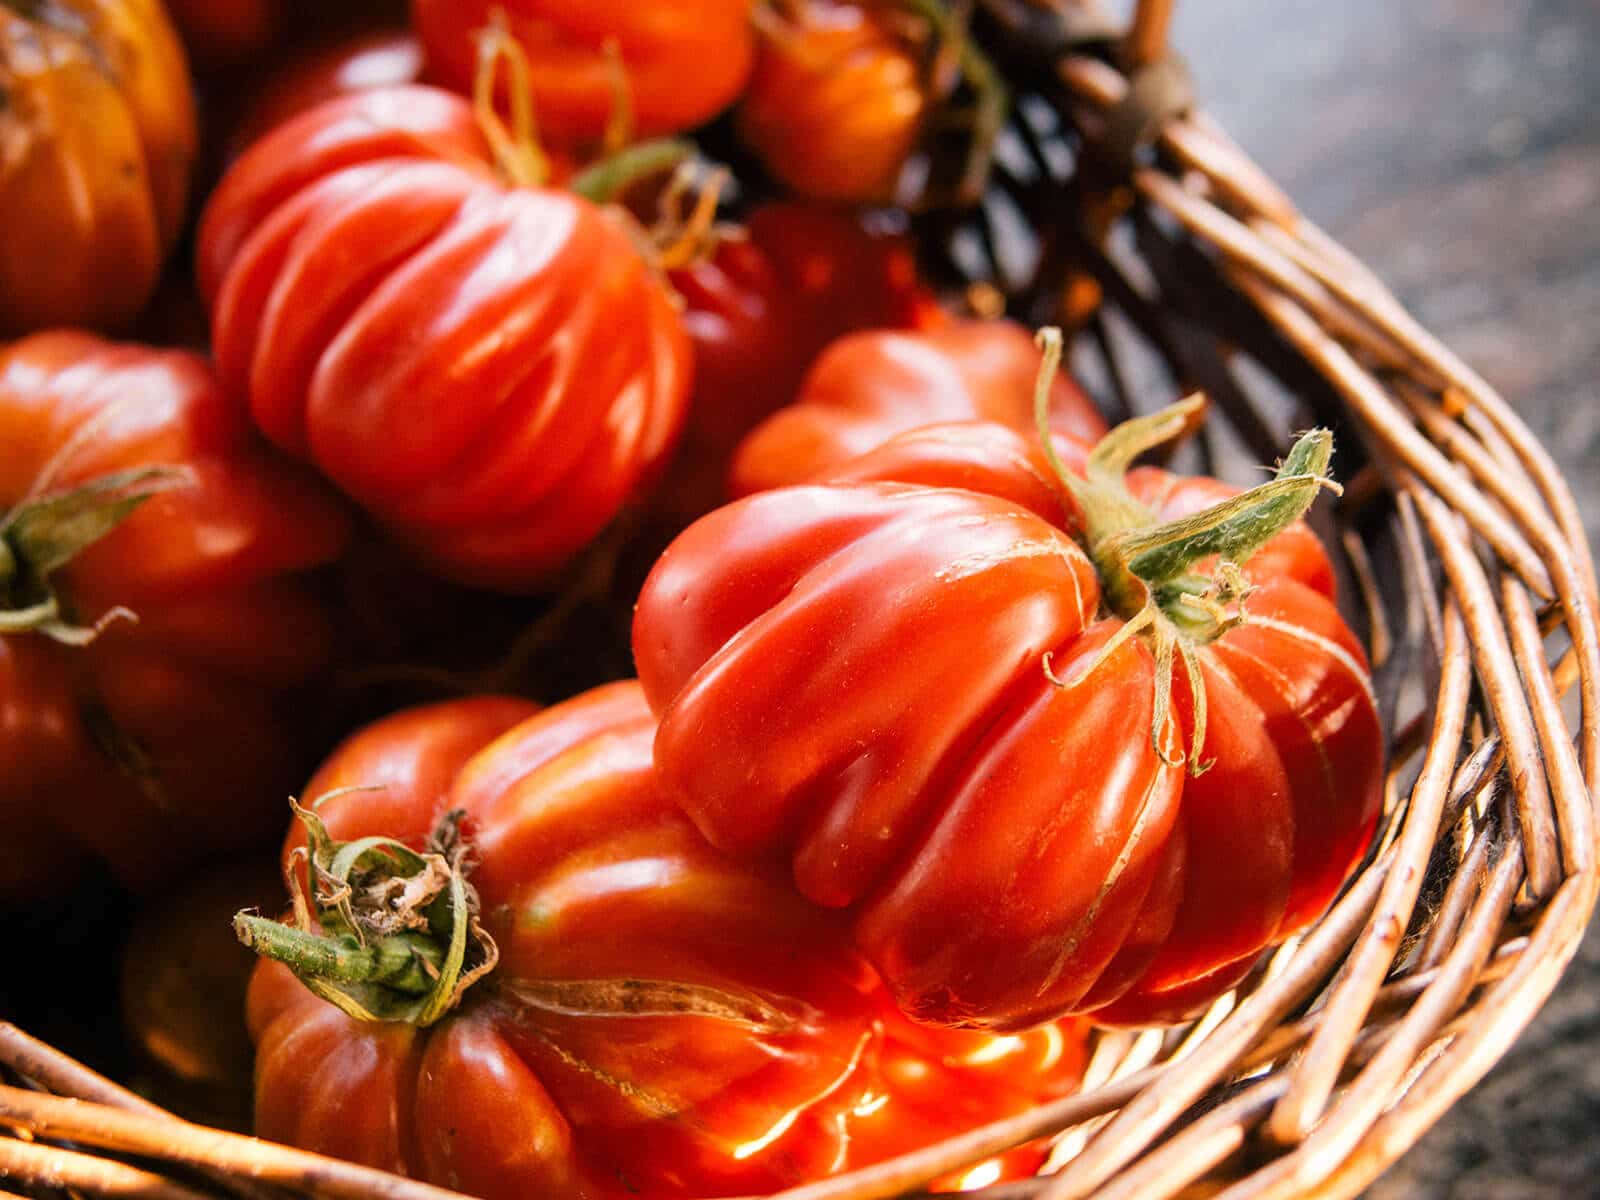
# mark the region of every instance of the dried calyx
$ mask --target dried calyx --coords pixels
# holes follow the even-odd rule
[[[1083,512],[1083,541],[1099,577],[1106,606],[1125,623],[1089,665],[1069,680],[1052,679],[1064,688],[1080,682],[1132,636],[1145,640],[1157,662],[1152,740],[1157,752],[1173,766],[1186,762],[1194,775],[1207,769],[1201,755],[1206,729],[1206,695],[1196,651],[1249,619],[1244,605],[1250,589],[1242,568],[1259,549],[1303,516],[1322,489],[1340,490],[1327,474],[1332,452],[1332,434],[1319,428],[1300,436],[1270,481],[1190,515],[1164,522],[1129,492],[1124,479],[1128,468],[1144,452],[1195,429],[1205,411],[1204,399],[1194,396],[1155,414],[1130,420],[1112,430],[1091,452],[1082,477],[1067,470],[1055,452],[1048,423],[1050,386],[1061,361],[1062,341],[1060,330],[1048,327],[1037,336],[1044,355],[1035,395],[1035,414],[1046,457]],[[1194,704],[1188,755],[1172,758],[1164,747],[1175,664],[1182,662]],[[1214,558],[1214,565],[1202,574],[1197,566]]]
[[[551,183],[552,168],[539,136],[530,64],[525,50],[506,27],[503,12],[497,9],[489,25],[477,32],[477,61],[472,100],[474,114],[503,177],[515,187],[541,187]],[[629,144],[625,78],[618,89],[620,118],[607,130],[605,155],[568,180],[565,188],[599,204],[618,200],[635,183],[673,169],[696,156],[695,144],[681,139],[656,139]],[[509,121],[500,115],[499,97],[505,97]],[[613,50],[612,59],[621,73],[620,58]]]
[[[423,1028],[455,1008],[468,988],[497,965],[498,948],[479,922],[478,895],[467,880],[470,864],[458,812],[445,813],[421,853],[392,838],[368,837],[349,842],[335,842],[317,813],[290,801],[294,812],[306,829],[307,845],[291,854],[286,873],[293,901],[292,926],[243,911],[235,917],[235,933],[249,949],[287,965],[311,991],[359,1021],[404,1021]],[[310,888],[301,884],[302,865]]]
[[[120,607],[109,610],[92,625],[79,624],[53,585],[53,576],[82,552],[115,529],[140,506],[159,492],[187,483],[187,472],[171,467],[146,467],[108,474],[72,489],[26,499],[0,516],[0,634],[37,633],[68,645],[80,646],[92,641],[107,624],[119,619],[134,619],[131,611]]]

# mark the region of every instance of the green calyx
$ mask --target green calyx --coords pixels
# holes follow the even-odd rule
[[[147,467],[112,473],[63,492],[28,498],[0,516],[0,634],[37,633],[69,645],[80,646],[92,641],[112,620],[135,618],[127,608],[113,608],[91,626],[77,624],[53,586],[52,577],[83,551],[116,529],[129,515],[158,493],[188,483],[188,472],[173,467]]]
[[[336,843],[316,813],[291,801],[292,809],[307,831],[307,846],[291,856],[288,876],[293,902],[293,926],[242,911],[235,918],[235,933],[249,949],[287,965],[311,991],[360,1021],[401,1021],[425,1028],[454,1008],[468,988],[496,966],[499,949],[478,922],[479,900],[468,880],[468,848],[459,830],[461,812],[446,813],[420,854],[395,839],[374,837]],[[300,881],[299,864],[303,859],[310,882],[310,899]]]
[[[1054,451],[1048,422],[1050,386],[1061,361],[1061,331],[1048,327],[1037,335],[1044,357],[1035,395],[1035,416],[1048,460],[1083,512],[1083,543],[1097,570],[1107,606],[1127,623],[1086,668],[1061,687],[1079,683],[1130,637],[1143,637],[1156,658],[1155,705],[1152,739],[1157,751],[1173,765],[1186,761],[1194,775],[1206,769],[1199,753],[1205,737],[1206,699],[1196,651],[1248,619],[1244,604],[1250,589],[1242,568],[1263,546],[1303,516],[1323,489],[1340,490],[1327,474],[1332,454],[1332,434],[1320,428],[1301,434],[1270,481],[1193,514],[1164,522],[1128,491],[1124,475],[1142,453],[1196,429],[1205,412],[1205,400],[1196,395],[1155,414],[1130,420],[1112,430],[1091,452],[1082,477],[1067,470]],[[1168,720],[1174,663],[1183,663],[1193,701],[1193,730],[1189,755],[1175,760],[1164,750],[1162,734]],[[1197,570],[1206,560],[1216,560],[1209,572]]]

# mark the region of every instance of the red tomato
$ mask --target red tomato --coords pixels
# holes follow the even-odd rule
[[[1235,984],[1265,947],[1318,916],[1365,850],[1380,806],[1383,749],[1363,651],[1332,604],[1332,575],[1324,551],[1302,524],[1288,526],[1247,562],[1242,582],[1162,523],[1233,494],[1221,483],[1146,470],[1095,480],[1080,503],[1017,432],[997,427],[948,427],[911,432],[841,472],[841,481],[758,493],[701,519],[668,548],[643,589],[633,626],[636,666],[660,723],[655,756],[667,784],[707,838],[731,854],[786,857],[803,896],[849,915],[857,939],[908,1014],[927,1022],[1011,1028],[1076,1010],[1113,1023],[1177,1020]],[[1210,719],[1195,739],[1198,707],[1181,664],[1164,720],[1154,699],[1163,656],[1192,654]],[[1135,577],[1117,536],[1133,530],[1182,558],[1169,574]],[[1178,599],[1216,587],[1213,615]],[[1192,738],[1209,769],[1192,776],[1182,768]],[[1254,585],[1239,625],[1238,584]],[[1145,632],[1110,644],[1136,618]],[[1285,461],[1326,449],[1316,438]]]
[[[749,16],[753,0],[412,0],[412,22],[427,51],[430,71],[449,86],[464,92],[472,88],[476,58],[474,35],[500,13],[531,60],[535,101],[541,134],[553,144],[567,146],[600,140],[617,107],[617,72],[604,47],[614,40],[626,76],[635,131],[645,137],[685,130],[712,118],[738,96],[748,77],[755,45]]]
[[[765,416],[791,402],[808,367],[825,345],[845,333],[861,329],[914,327],[939,321],[941,315],[917,275],[912,247],[902,233],[873,231],[852,210],[812,204],[774,203],[757,208],[746,220],[747,238],[723,241],[709,260],[671,273],[670,280],[684,301],[683,320],[694,346],[695,377],[689,415],[672,482],[662,490],[686,516],[698,515],[723,501],[728,458],[741,439]]]
[[[918,140],[927,106],[923,75],[924,48],[905,36],[906,10],[832,0],[797,0],[774,8],[762,36],[754,72],[738,110],[739,135],[780,183],[797,192],[817,198],[863,202],[891,200],[905,161]]]
[[[411,710],[370,726],[338,750],[307,789],[313,797],[358,784],[376,789],[333,794],[317,811],[337,841],[389,834],[420,848],[446,810],[461,810],[484,928],[498,946],[498,965],[434,1024],[360,1021],[314,995],[276,962],[260,966],[250,989],[249,1021],[257,1046],[257,1133],[492,1198],[558,1194],[592,1197],[721,1195],[772,1191],[889,1155],[1072,1090],[1083,1066],[1082,1030],[1067,1023],[1014,1039],[968,1034],[930,1037],[894,1013],[865,963],[847,948],[842,921],[795,898],[778,868],[728,859],[710,848],[658,787],[650,756],[654,722],[636,682],[605,686],[538,715],[524,702],[486,697]]]
[[[775,413],[750,433],[734,455],[728,489],[736,496],[813,479],[901,433],[920,426],[956,421],[987,420],[1026,430],[1033,427],[1033,391],[1041,355],[1025,328],[1008,320],[968,320],[925,332],[869,332],[839,339],[815,361],[794,404]],[[1106,429],[1091,401],[1064,375],[1053,383],[1052,425],[1073,437],[1093,441]]]
[[[260,52],[275,39],[282,25],[284,0],[165,0],[165,5],[183,38],[186,47],[201,66],[215,66],[238,62]]]
[[[423,73],[423,52],[419,41],[410,30],[377,30],[355,34],[322,47],[301,52],[273,74],[255,92],[230,130],[228,160],[238,157],[249,145],[294,117],[330,99],[361,90],[418,83]]]
[[[349,532],[343,512],[314,481],[261,446],[198,355],[117,344],[66,332],[34,335],[0,352],[0,512],[7,512],[0,596],[8,617],[36,597],[40,563],[31,557],[20,515],[28,500],[57,495],[130,469],[160,465],[185,469],[187,476],[148,500],[53,576],[54,592],[70,620],[88,625],[122,605],[139,619],[113,621],[89,646],[67,646],[38,631],[0,635],[0,811],[7,834],[0,844],[0,894],[59,883],[70,859],[98,857],[125,881],[142,885],[166,877],[175,862],[259,836],[281,819],[283,797],[297,770],[286,693],[316,678],[330,653],[324,609],[299,576],[338,557]]]
[[[201,291],[209,298],[218,370],[272,442],[312,462],[436,571],[460,582],[515,591],[539,588],[656,477],[672,446],[686,406],[690,350],[671,297],[620,224],[574,193],[501,184],[467,102],[438,89],[381,88],[338,98],[301,115],[252,147],[230,170],[205,210],[197,246]]]

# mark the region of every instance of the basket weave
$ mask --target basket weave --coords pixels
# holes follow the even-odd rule
[[[1056,1137],[1045,1175],[987,1189],[989,1199],[1348,1196],[1360,1192],[1490,1068],[1537,1011],[1575,951],[1598,895],[1592,798],[1600,781],[1600,639],[1594,570],[1577,507],[1555,464],[1501,397],[1418,325],[1367,269],[1311,224],[1184,95],[1182,71],[1164,51],[1172,0],[1144,0],[1126,36],[1109,38],[1102,16],[1071,0],[980,0],[975,30],[1020,93],[984,217],[928,214],[919,225],[949,268],[1024,319],[1078,322],[1074,366],[1124,411],[1134,395],[1170,396],[1172,385],[1204,387],[1216,408],[1195,465],[1214,471],[1271,459],[1292,428],[1313,419],[1336,428],[1345,496],[1325,512],[1365,628],[1390,749],[1384,821],[1370,858],[1323,921],[1272,954],[1248,982],[1188,1027],[1098,1035],[1083,1092],[890,1162],[786,1192],[783,1200],[872,1200],[916,1192],[931,1180],[1027,1140]],[[455,1194],[379,1172],[183,1123],[3,1024],[0,1063],[20,1086],[0,1086],[0,1122],[21,1135],[0,1140],[0,1181],[15,1187],[154,1197],[317,1195],[414,1200]]]

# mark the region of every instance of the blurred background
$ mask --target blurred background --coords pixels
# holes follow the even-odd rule
[[[1303,209],[1385,279],[1413,312],[1503,392],[1560,460],[1588,517],[1591,542],[1600,541],[1600,1],[1581,0],[1178,0],[1175,38],[1208,108]],[[1540,1017],[1496,1069],[1368,1193],[1373,1200],[1445,1197],[1487,1200],[1600,1197],[1600,934],[1595,929]]]

